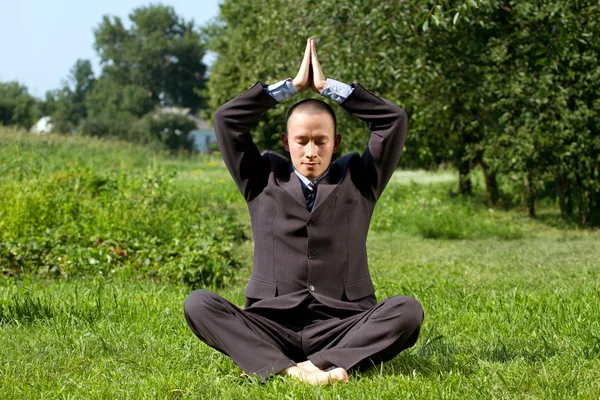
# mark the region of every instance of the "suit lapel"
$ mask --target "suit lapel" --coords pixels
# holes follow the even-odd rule
[[[283,178],[278,179],[279,185],[285,189],[293,198],[305,208],[306,208],[306,202],[305,197],[302,191],[301,183],[296,173],[292,171],[284,177],[288,179]],[[317,199],[318,197],[318,191],[317,193]]]
[[[314,206],[313,205],[312,214],[319,208],[331,194],[341,183],[343,176],[342,171],[336,163],[332,163],[329,172],[318,184],[317,189],[317,193]],[[289,173],[285,173],[277,179],[280,186],[286,190],[295,200],[305,208],[306,208],[306,200],[302,189],[302,185],[299,178],[290,166]]]
[[[312,213],[314,213],[326,200],[332,193],[341,183],[343,177],[337,164],[332,163],[330,167],[330,171],[319,183],[317,187],[317,192],[314,207],[313,205]]]

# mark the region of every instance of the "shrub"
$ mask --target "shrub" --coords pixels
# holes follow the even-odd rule
[[[170,150],[186,150],[191,151],[193,148],[193,140],[189,134],[193,130],[197,128],[195,122],[182,115],[170,113],[150,113],[135,123],[130,134],[132,139],[139,141],[140,138],[151,138],[163,144]]]
[[[162,156],[155,154],[156,160],[146,159],[146,165],[131,167],[115,152],[111,159],[110,150],[70,146],[71,161],[63,165],[61,146],[66,146],[70,138],[51,143],[35,138],[32,152],[23,142],[0,147],[0,165],[11,165],[0,178],[0,270],[7,275],[30,274],[52,276],[69,276],[119,273],[183,283],[196,287],[225,285],[234,275],[234,270],[240,263],[234,249],[235,244],[244,238],[243,229],[231,207],[224,206],[230,197],[228,189],[218,191],[217,186],[209,188],[210,193],[204,193],[205,189],[185,184],[177,177],[177,172],[167,170],[167,162],[157,162]],[[17,145],[21,157],[10,160],[9,152]],[[50,153],[44,146],[56,147]],[[104,169],[97,167],[104,160]]]
[[[135,118],[126,113],[119,113],[111,116],[105,115],[101,115],[88,118],[82,121],[79,128],[81,133],[87,136],[102,137],[110,137],[127,139],[130,131],[134,124]]]

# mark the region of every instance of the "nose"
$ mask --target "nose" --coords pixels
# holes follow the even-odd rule
[[[307,150],[306,154],[308,158],[314,158],[316,155],[315,151],[315,147],[313,143],[311,142],[310,141],[307,145]]]

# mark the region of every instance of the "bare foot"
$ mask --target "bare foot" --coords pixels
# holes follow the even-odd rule
[[[329,384],[335,381],[348,381],[348,375],[345,369],[341,368],[336,368],[326,372],[317,368],[316,371],[309,372],[297,366],[293,366],[285,370],[284,373],[289,376],[314,385],[322,383]]]
[[[307,372],[314,372],[319,371],[323,372],[322,370],[317,367],[309,360],[299,363],[297,363],[297,366]]]

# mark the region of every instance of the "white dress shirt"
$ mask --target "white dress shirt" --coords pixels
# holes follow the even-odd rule
[[[347,84],[327,77],[326,81],[329,86],[322,91],[321,95],[340,104],[353,92],[354,88]],[[293,83],[291,78],[287,79],[268,86],[265,89],[269,95],[279,102],[285,101],[298,93]]]

